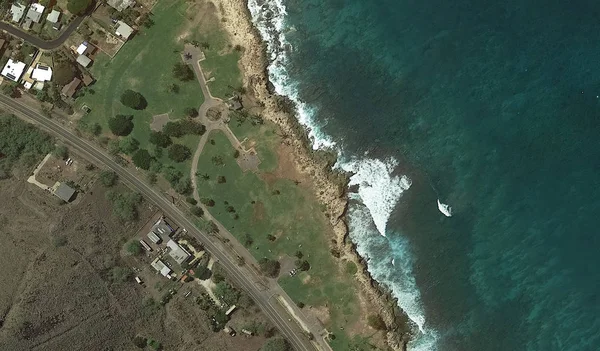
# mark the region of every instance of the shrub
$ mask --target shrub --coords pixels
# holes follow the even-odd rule
[[[178,181],[173,187],[176,192],[180,194],[188,194],[192,192],[193,188],[192,189],[192,184],[190,178],[186,176],[179,179]]]
[[[142,253],[142,247],[139,241],[133,240],[129,242],[126,247],[126,251],[130,254],[134,255],[138,255]]]
[[[109,119],[108,124],[111,131],[114,135],[121,136],[126,136],[130,134],[133,129],[134,125],[132,121],[134,116],[128,115],[117,115],[114,117]]]
[[[67,8],[69,12],[75,15],[80,15],[84,13],[92,4],[92,0],[69,0],[67,4]]]
[[[218,176],[217,181],[220,184],[226,183],[226,180],[225,176]]]
[[[61,144],[56,147],[54,151],[54,155],[59,158],[63,160],[67,159],[68,157],[68,150],[66,146]]]
[[[111,171],[102,171],[101,173],[100,171],[99,179],[102,184],[106,187],[110,187],[116,184],[117,180],[118,180],[118,176],[115,172]]]
[[[280,264],[278,261],[270,259],[264,258],[262,258],[259,262],[260,267],[263,274],[270,277],[275,278],[279,275],[280,268]]]
[[[139,144],[140,144],[138,140],[130,136],[127,137],[122,139],[119,143],[119,147],[120,149],[123,153],[131,155],[132,154],[139,149]]]
[[[190,66],[181,62],[174,65],[173,69],[173,73],[174,77],[182,81],[189,81],[193,79],[194,79],[194,73]]]
[[[130,108],[137,110],[144,110],[147,106],[147,102],[145,98],[138,92],[128,89],[122,93],[120,100],[122,104]]]
[[[187,196],[189,197],[186,197],[186,202],[190,203],[192,205],[197,205],[198,202],[191,196]]]
[[[381,316],[377,314],[371,314],[373,315],[369,315],[367,321],[369,326],[376,330],[385,330],[388,328],[387,327]]]
[[[170,136],[162,132],[158,131],[158,132],[154,131],[150,133],[149,142],[155,145],[157,145],[164,148],[170,146],[172,143]]]
[[[196,108],[188,107],[184,109],[184,113],[188,116],[192,118],[197,117],[199,114],[197,109]]]
[[[190,158],[191,156],[191,151],[187,146],[179,144],[174,144],[170,146],[168,150],[168,154],[169,158],[177,162],[182,162]]]
[[[200,200],[204,205],[209,207],[213,207],[215,204],[214,200],[209,198],[201,198],[201,200]]]
[[[308,261],[306,260],[298,260],[295,262],[296,268],[297,268],[303,271],[307,271],[310,269],[310,265]]]
[[[133,162],[135,166],[145,170],[148,170],[150,167],[153,159],[149,152],[145,149],[139,149],[133,154],[132,159]]]
[[[147,339],[143,337],[138,335],[133,340],[133,344],[137,347],[141,349],[143,349],[146,347],[147,343]]]
[[[267,340],[260,350],[261,351],[291,351],[292,349],[289,343],[284,339],[280,337],[275,337]]]
[[[204,214],[203,209],[197,206],[193,206],[190,210],[191,213],[196,216],[200,217]]]
[[[234,159],[235,158],[237,158],[241,155],[240,154],[239,150],[236,149],[233,154]]]

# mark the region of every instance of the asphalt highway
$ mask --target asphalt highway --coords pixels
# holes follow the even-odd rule
[[[228,253],[226,248],[207,234],[197,229],[191,221],[163,195],[138,178],[129,170],[116,162],[97,145],[76,135],[70,130],[53,120],[46,117],[36,110],[15,100],[0,94],[0,108],[4,109],[13,113],[18,117],[34,122],[48,132],[64,141],[75,151],[83,156],[89,161],[97,165],[104,165],[117,173],[121,181],[126,182],[129,186],[143,195],[146,200],[155,204],[169,218],[176,222],[194,236],[205,246],[206,250],[216,258],[231,280],[249,294],[264,313],[296,350],[315,350],[314,346],[304,334],[299,326],[288,313],[276,300],[277,290],[256,282],[263,281],[254,271],[246,266],[238,266],[234,257]]]

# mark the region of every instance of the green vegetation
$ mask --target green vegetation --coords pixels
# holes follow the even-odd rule
[[[168,149],[168,154],[169,158],[177,162],[182,162],[190,158],[191,156],[191,149],[186,146],[179,144],[172,144]]]
[[[124,138],[119,141],[119,147],[122,152],[126,154],[132,154],[139,149],[139,141],[136,139],[130,136]]]
[[[67,4],[67,8],[69,12],[75,15],[81,15],[83,14],[89,9],[93,2],[92,0],[69,0]]]
[[[128,268],[116,266],[110,270],[110,274],[109,279],[113,282],[125,282],[131,278],[132,274],[131,270]]]
[[[137,219],[138,215],[137,206],[141,203],[143,199],[141,195],[137,193],[123,192],[114,191],[110,191],[106,193],[106,197],[111,203],[113,207],[113,211],[114,215],[121,219],[125,221],[132,221]]]
[[[132,109],[137,110],[142,110],[146,108],[148,104],[145,98],[141,94],[130,89],[126,89],[123,93],[120,98],[121,103],[126,106]]]
[[[195,108],[189,107],[184,109],[184,113],[189,117],[194,118],[198,116],[199,114],[197,109]]]
[[[214,290],[215,294],[220,300],[228,305],[232,305],[236,304],[241,294],[228,283],[224,281],[220,281],[222,282],[217,283]]]
[[[346,263],[346,271],[348,274],[353,276],[354,275],[358,272],[358,269],[355,263],[350,261]]]
[[[133,344],[137,347],[141,349],[144,349],[147,345],[147,340],[146,338],[139,335],[137,335],[133,340]]]
[[[68,155],[68,150],[66,146],[62,144],[61,144],[57,146],[56,147],[53,153],[55,156],[62,160],[64,160],[68,158],[69,154]]]
[[[142,253],[144,251],[140,242],[136,240],[131,240],[133,241],[128,242],[126,246],[126,251],[130,254],[134,255],[138,255]]]
[[[385,330],[388,328],[387,327],[381,316],[377,314],[371,314],[373,315],[369,315],[367,321],[369,326],[372,328],[376,330]]]
[[[136,151],[132,157],[132,160],[135,166],[145,170],[148,170],[152,164],[153,158],[147,150],[143,149],[140,149]]]
[[[149,137],[149,142],[152,144],[165,148],[171,145],[172,143],[170,136],[162,132],[160,132],[152,131]]]
[[[119,136],[125,136],[129,135],[132,131],[134,127],[133,120],[133,115],[119,115],[113,117],[108,120],[108,125],[113,134]]]
[[[291,345],[284,339],[280,337],[274,337],[268,339],[260,350],[263,351],[291,351],[292,349]]]
[[[161,350],[162,349],[162,345],[157,341],[153,339],[148,339],[147,341],[147,345],[151,347],[153,349],[157,351]]]
[[[173,76],[177,79],[184,82],[193,80],[195,76],[193,71],[190,67],[190,66],[181,62],[179,62],[174,65],[173,70]]]
[[[111,187],[115,185],[118,179],[118,175],[115,172],[106,170],[107,171],[104,171],[100,172],[99,179],[102,184],[106,187]]]
[[[196,216],[201,217],[204,213],[205,212],[201,208],[197,206],[193,206],[190,210],[191,213]]]
[[[276,260],[265,258],[263,258],[259,260],[259,262],[260,268],[264,275],[275,278],[279,275],[280,269],[280,263]]]
[[[198,201],[193,198],[195,197],[189,196],[187,197],[186,198],[186,202],[187,202],[192,205],[197,205]]]

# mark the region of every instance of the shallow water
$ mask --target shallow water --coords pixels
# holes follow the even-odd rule
[[[600,80],[597,61],[600,56],[600,4],[590,1],[554,2],[465,0],[453,1],[268,0],[262,3],[271,10],[258,12],[257,0],[251,0],[249,5],[270,46],[273,61],[270,72],[277,89],[301,102],[299,120],[311,127],[316,146],[334,146],[342,155],[339,167],[356,172],[352,182],[360,185],[349,212],[351,236],[369,262],[374,278],[390,286],[421,333],[410,349],[418,350],[600,350],[600,274],[595,270],[600,262],[598,233],[600,148],[597,139],[600,134]],[[455,215],[447,219],[437,210],[436,198],[452,205]]]

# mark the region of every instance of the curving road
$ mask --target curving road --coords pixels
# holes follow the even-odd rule
[[[6,96],[0,94],[0,108],[13,112],[16,116],[32,121],[53,135],[63,140],[74,150],[91,162],[100,165],[104,165],[118,174],[119,178],[144,196],[144,198],[153,203],[162,210],[164,214],[189,231],[187,232],[202,242],[209,253],[215,257],[225,270],[230,279],[249,294],[264,313],[293,346],[297,350],[305,351],[315,350],[315,346],[311,343],[298,326],[280,304],[276,301],[279,291],[268,287],[261,283],[261,278],[247,266],[238,266],[234,257],[230,256],[225,247],[205,233],[198,230],[190,220],[164,196],[136,177],[133,171],[119,165],[98,146],[89,141],[79,137],[60,124],[46,117],[36,110]]]
[[[4,22],[0,22],[0,29],[5,31],[14,36],[22,39],[36,47],[40,49],[47,50],[51,50],[56,48],[62,45],[66,40],[77,28],[86,17],[81,16],[77,16],[62,32],[58,38],[48,41],[38,38],[40,37],[35,36],[23,31],[17,27],[10,24]]]

